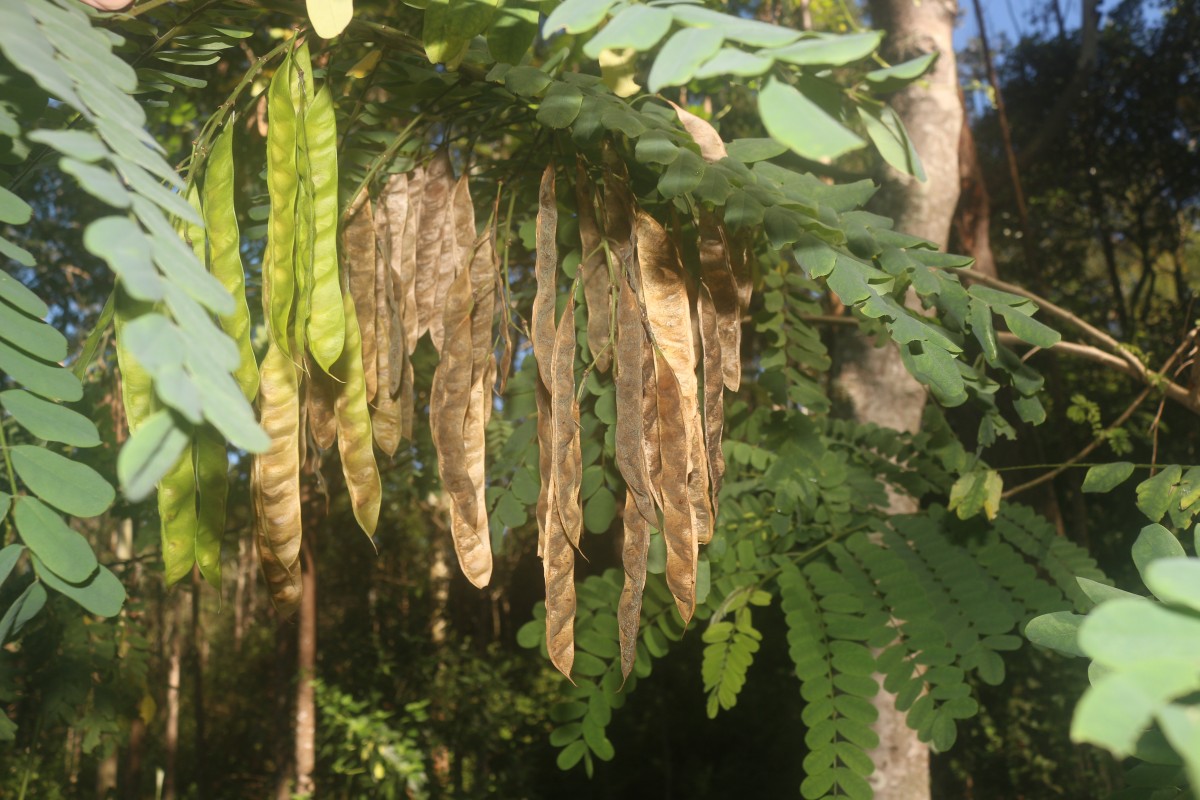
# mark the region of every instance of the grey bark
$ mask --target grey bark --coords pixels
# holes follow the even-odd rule
[[[946,246],[959,193],[960,179],[958,155],[963,118],[952,38],[958,7],[954,0],[872,0],[870,8],[873,25],[886,31],[885,56],[895,64],[935,50],[940,54],[927,86],[915,85],[895,95],[890,102],[904,123],[924,165],[928,180],[923,183],[889,168],[881,177],[881,188],[874,202],[874,209],[895,219],[897,229]],[[927,393],[905,370],[894,344],[878,347],[851,334],[840,336],[835,345],[837,399],[855,419],[911,432],[919,428]],[[929,749],[906,724],[904,715],[894,708],[894,696],[881,691],[874,702],[880,714],[875,727],[881,743],[870,754],[877,768],[869,780],[878,800],[929,800]],[[917,506],[910,498],[892,495],[888,510],[892,514],[911,513]]]

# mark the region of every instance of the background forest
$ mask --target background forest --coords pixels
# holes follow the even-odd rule
[[[295,616],[279,613],[255,552],[252,435],[229,421],[229,481],[217,564],[164,568],[161,507],[117,456],[131,432],[117,351],[123,316],[114,262],[136,258],[128,239],[89,228],[127,190],[70,135],[105,129],[34,75],[13,19],[51,0],[20,0],[0,16],[0,187],[0,238],[6,271],[48,304],[41,316],[66,337],[64,364],[83,381],[75,404],[97,430],[77,441],[44,435],[3,398],[7,488],[23,484],[63,511],[125,591],[108,613],[61,588],[25,615],[34,567],[14,549],[0,553],[0,707],[0,798],[509,797],[870,797],[1022,798],[1190,797],[1173,749],[1200,769],[1200,724],[1191,708],[1191,746],[1139,743],[1138,761],[1072,741],[1072,716],[1089,683],[1088,663],[1031,644],[1022,634],[1032,616],[1087,611],[1111,585],[1141,595],[1144,581],[1192,627],[1198,598],[1148,570],[1153,558],[1190,553],[1200,482],[1185,465],[1200,463],[1194,301],[1200,282],[1200,5],[1192,0],[1033,0],[1019,9],[941,1],[768,0],[694,5],[797,31],[882,38],[857,56],[785,57],[788,79],[740,63],[667,75],[680,53],[613,32],[623,8],[600,2],[591,27],[572,18],[563,34],[541,26],[576,3],[358,0],[350,27],[330,42],[311,33],[303,3],[139,0],[127,14],[87,13],[100,38],[74,47],[78,59],[116,55],[136,72],[135,99],[166,160],[207,205],[217,162],[228,168],[250,323],[244,337],[260,362],[273,344],[263,296],[279,205],[268,162],[274,79],[301,37],[312,54],[302,108],[336,117],[334,211],[350,230],[361,188],[382,208],[384,187],[441,152],[468,181],[479,231],[492,230],[503,274],[501,334],[513,369],[486,429],[491,580],[480,590],[458,567],[435,436],[424,422],[440,354],[428,338],[409,348],[409,438],[376,452],[382,497],[374,535],[366,537],[336,449],[310,443],[301,463],[303,599]],[[576,157],[608,204],[616,162],[667,236],[698,239],[715,208],[748,254],[739,351],[741,388],[723,393],[725,479],[712,542],[699,550],[693,618],[684,629],[661,534],[652,537],[634,674],[622,678],[616,612],[623,579],[625,499],[613,374],[593,368],[599,349],[576,282],[589,259],[575,182]],[[569,329],[580,402],[582,528],[573,688],[547,656],[535,395],[542,385],[530,333],[546,203],[539,182],[551,157],[558,163],[558,280]],[[921,293],[930,323],[950,330],[959,398],[938,365],[894,353],[900,316],[873,313],[837,267],[818,275],[807,262],[825,229],[853,256],[864,238],[909,258],[891,285],[895,308]],[[49,439],[123,491],[99,512],[74,512],[34,489],[19,460]],[[871,146],[806,150],[759,95],[783,89],[843,109],[844,132]],[[921,239],[974,259],[971,314],[932,299],[967,261],[924,249]],[[818,198],[800,224],[739,183],[756,181]],[[874,752],[877,731],[902,743],[917,776]],[[717,172],[702,137],[715,127],[739,169]],[[1138,734],[1173,696],[1142,706],[1116,697]],[[910,693],[890,735],[875,678],[890,692]],[[917,668],[896,680],[886,655],[900,634]],[[1113,725],[1074,735],[1124,754]],[[1097,657],[1055,628],[1040,643]],[[814,678],[806,657],[821,646],[833,667]],[[551,98],[584,97],[563,122]],[[588,103],[629,96],[610,118]],[[0,355],[6,390],[26,382]],[[10,195],[30,204],[29,219],[11,215]],[[699,244],[681,254],[701,272]],[[4,544],[18,541],[15,511]]]

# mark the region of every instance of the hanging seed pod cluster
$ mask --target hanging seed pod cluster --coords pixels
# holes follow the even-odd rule
[[[318,446],[329,447],[337,439],[345,480],[357,522],[370,535],[377,526],[382,490],[373,450],[364,354],[368,351],[360,334],[361,315],[341,276],[358,272],[355,252],[345,251],[350,270],[339,270],[336,129],[332,99],[326,86],[315,92],[306,45],[294,50],[275,73],[268,90],[267,179],[271,205],[263,264],[263,308],[269,343],[260,367],[259,403],[261,424],[271,438],[270,449],[254,458],[251,478],[256,524],[256,547],[273,602],[283,614],[294,612],[301,598],[300,551],[303,521],[300,470],[306,458],[307,426]],[[372,250],[369,270],[375,269]]]
[[[616,396],[616,463],[626,485],[623,557],[625,580],[618,610],[622,671],[628,677],[634,662],[651,529],[662,531],[666,548],[666,580],[682,619],[687,622],[694,613],[699,546],[711,540],[724,466],[721,450],[724,387],[736,391],[740,382],[740,300],[738,275],[744,275],[744,259],[731,260],[725,228],[713,214],[702,212],[694,227],[700,232],[698,282],[683,267],[681,242],[635,202],[627,187],[629,180],[618,161],[610,159],[599,196],[581,159],[572,174],[582,256],[579,275],[587,305],[587,339],[597,371],[613,370]],[[538,365],[537,400],[541,482],[537,518],[546,585],[547,649],[554,665],[569,677],[574,657],[573,626],[575,612],[574,561],[582,530],[580,425],[575,378],[574,286],[561,317],[555,321],[558,267],[555,168],[551,164],[542,175],[537,223],[537,289],[532,316],[533,352]]]
[[[374,447],[391,457],[413,433],[416,396],[413,360],[418,341],[427,335],[439,357],[428,396],[429,427],[459,566],[474,586],[487,586],[493,569],[488,513],[485,435],[497,388],[503,393],[516,348],[507,324],[494,327],[507,295],[497,257],[496,212],[478,229],[466,173],[456,178],[448,150],[440,149],[406,174],[392,174],[370,193],[365,185],[344,211],[339,208],[336,123],[329,89],[315,87],[307,47],[300,45],[277,68],[267,92],[267,179],[270,207],[261,281],[267,351],[254,371],[244,315],[221,321],[242,345],[249,368],[237,372],[247,397],[257,394],[261,424],[271,438],[270,449],[254,458],[251,477],[257,548],[273,603],[285,615],[299,605],[304,470],[310,443],[322,451],[337,445],[345,485],[357,523],[372,536],[378,523],[383,492]],[[652,531],[663,535],[667,586],[685,623],[695,613],[699,547],[711,540],[724,467],[721,451],[724,389],[736,390],[740,382],[740,321],[749,291],[744,250],[731,244],[719,216],[706,210],[668,229],[635,201],[622,160],[607,148],[598,169],[581,156],[566,170],[547,165],[540,184],[534,250],[535,290],[528,331],[534,360],[540,483],[536,506],[538,553],[544,564],[548,652],[554,665],[569,677],[574,659],[575,561],[582,547],[584,466],[578,386],[588,373],[611,374],[615,399],[614,463],[625,485],[623,564],[626,577],[618,608],[622,671],[632,671]],[[576,278],[568,285],[559,256],[559,182],[576,224],[581,258]],[[231,194],[232,162],[223,136],[207,169],[205,191]],[[196,451],[164,485],[208,485],[182,472],[218,460],[217,447],[197,436]],[[236,258],[236,225],[213,219],[212,268]],[[198,508],[193,494],[159,492],[165,530],[175,524],[173,506]],[[576,300],[586,305],[586,332],[576,339]],[[206,215],[233,214],[231,205],[206,201]],[[577,368],[584,343],[591,359],[582,375]],[[196,530],[190,518],[177,526]]]
[[[263,307],[268,335],[268,348],[260,366],[259,420],[272,439],[270,449],[254,459],[252,474],[257,549],[273,603],[285,615],[297,609],[301,597],[302,473],[308,438],[323,451],[337,445],[345,483],[357,523],[371,536],[375,533],[383,494],[373,444],[390,456],[412,435],[414,407],[413,351],[426,332],[441,355],[430,395],[430,423],[440,475],[450,499],[451,529],[462,570],[477,587],[489,583],[492,567],[484,493],[484,432],[490,416],[497,368],[492,346],[497,257],[491,228],[478,237],[466,175],[455,180],[448,153],[440,151],[426,167],[390,176],[373,203],[365,187],[341,216],[338,209],[335,116],[327,87],[314,91],[307,48],[301,45],[282,64],[268,88],[267,177],[270,200],[267,243],[263,261]],[[343,217],[339,267],[338,216]]]

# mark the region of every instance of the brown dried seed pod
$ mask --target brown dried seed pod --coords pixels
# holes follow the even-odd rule
[[[641,400],[642,422],[642,456],[649,480],[648,488],[656,506],[661,509],[665,506],[661,490],[662,476],[662,461],[657,388],[656,359],[653,347],[646,338],[643,345],[641,360],[642,370],[642,396]]]
[[[451,531],[461,569],[474,585],[482,588],[491,580],[492,562],[483,495],[484,436],[479,402],[473,404],[470,273],[464,269],[449,289],[444,319],[446,339],[431,391],[430,420],[441,478],[451,501]]]
[[[705,444],[705,429],[701,416],[697,413],[693,418],[690,428],[690,457],[688,473],[688,495],[691,512],[692,527],[698,544],[708,544],[712,539],[714,524],[714,514],[710,499],[710,469]]]
[[[451,164],[445,150],[437,152],[427,168],[424,177],[419,224],[416,235],[414,274],[414,292],[418,321],[417,338],[428,331],[435,319],[440,319],[444,309],[435,302],[442,259],[442,248],[449,209],[450,195],[454,185]]]
[[[545,558],[545,549],[551,517],[557,526],[561,527],[557,513],[549,513],[554,507],[553,493],[554,487],[553,458],[554,438],[553,416],[550,392],[542,382],[537,380],[535,390],[537,413],[537,435],[539,450],[539,474],[540,482],[539,493],[535,511],[539,534],[537,555],[541,558]]]
[[[363,370],[366,383],[366,397],[368,401],[374,399],[377,389],[377,358],[376,349],[379,343],[376,334],[376,248],[372,204],[364,189],[356,203],[357,209],[346,222],[343,231],[343,257],[358,327],[361,335]]]
[[[308,375],[305,381],[305,395],[306,413],[309,429],[315,444],[323,450],[331,448],[336,440],[336,418],[334,406],[337,389],[334,380],[309,360],[306,360]]]
[[[709,487],[714,517],[718,507],[718,495],[723,479],[725,466],[721,445],[723,429],[723,378],[722,367],[724,355],[723,344],[719,336],[719,318],[707,285],[701,284],[698,296],[698,306],[703,354],[704,384],[704,415],[703,420],[704,442],[707,458]]]
[[[422,333],[420,326],[416,288],[417,260],[419,245],[419,233],[424,218],[423,201],[425,182],[425,170],[418,166],[408,175],[406,212],[400,236],[400,247],[399,258],[392,261],[396,296],[400,306],[407,353],[411,356]]]
[[[610,293],[611,282],[604,250],[595,212],[595,188],[588,177],[585,161],[580,155],[577,160],[575,187],[579,230],[583,256],[580,266],[587,310],[587,342],[597,370],[602,373],[608,370],[612,360],[612,354],[609,344],[611,320]]]
[[[728,253],[737,288],[740,311],[744,312],[749,306],[753,290],[753,260],[752,237],[747,231],[743,231],[731,239],[727,236]]]
[[[548,524],[543,555],[543,565],[546,587],[546,637],[548,654],[554,666],[569,680],[574,658],[574,644],[573,631],[576,608],[576,595],[574,581],[574,549],[558,521],[557,516],[551,513],[547,515]]]
[[[647,525],[658,525],[650,488],[650,478],[643,452],[643,446],[646,440],[643,413],[643,360],[647,345],[646,336],[637,302],[632,289],[626,280],[621,280],[618,301],[615,383],[617,418],[615,436],[616,463],[625,481],[634,505],[626,507],[626,516],[633,513],[634,506]]]
[[[632,670],[636,655],[637,636],[639,628],[642,599],[646,577],[650,529],[643,515],[634,508],[636,501],[631,490],[628,490],[623,514],[624,534],[622,557],[625,578],[618,606],[618,620],[622,676],[627,679]]]
[[[715,326],[714,331],[720,342],[720,364],[724,385],[731,391],[737,391],[740,385],[741,367],[741,315],[737,284],[730,262],[724,230],[714,212],[702,210],[699,217],[701,278],[702,285],[708,289],[711,310],[715,315]]]
[[[554,166],[550,164],[544,169],[539,192],[539,208],[536,224],[536,291],[532,312],[532,345],[541,381],[548,389],[551,385],[550,372],[555,340],[555,280],[558,267],[556,238],[557,230],[557,213]]]
[[[692,426],[685,410],[685,397],[682,393],[674,371],[663,355],[655,350],[655,371],[661,467],[661,489],[663,504],[663,532],[666,549],[666,581],[684,621],[689,621],[694,611],[698,552],[697,532],[693,526],[693,513],[688,485]]]
[[[271,439],[269,450],[254,457],[253,466],[256,487],[255,504],[259,519],[256,543],[263,572],[273,603],[281,615],[289,616],[298,608],[302,592],[299,558],[302,530],[299,476],[299,401],[297,372],[290,358],[272,341],[260,368],[260,423]]]
[[[475,379],[482,380],[490,362],[494,360],[492,328],[495,314],[495,299],[497,260],[493,231],[489,228],[474,246],[470,264],[471,285],[473,302],[471,310],[472,374]],[[490,386],[488,393],[490,399]]]
[[[694,408],[698,392],[695,370],[695,355],[692,335],[691,312],[685,277],[676,247],[664,228],[649,214],[639,209],[636,220],[636,251],[641,283],[642,295],[653,343],[666,359],[672,369],[687,407]]]
[[[558,326],[552,362],[553,383],[551,388],[554,431],[553,463],[552,468],[555,486],[555,502],[564,531],[573,546],[579,548],[582,529],[582,511],[580,497],[582,466],[579,405],[575,393],[574,364],[575,348],[574,299],[572,295],[568,302]]]
[[[404,288],[400,286],[398,294],[396,275],[403,252],[402,234],[404,222],[407,216],[407,180],[405,175],[392,175],[385,185],[376,204],[374,221],[376,238],[376,316],[377,336],[380,345],[377,350],[380,393],[386,391],[389,398],[394,398],[398,392],[401,379],[401,359],[406,354],[402,316],[403,294]]]
[[[414,391],[414,374],[411,359],[406,356],[402,363],[402,372],[400,389],[397,401],[400,407],[400,437],[412,441],[413,435],[413,424],[415,396]]]
[[[434,302],[438,308],[445,308],[450,288],[460,272],[467,271],[471,260],[475,238],[475,227],[474,210],[469,192],[468,178],[464,173],[455,184],[452,190],[448,213],[444,220],[440,262]],[[445,317],[439,318],[435,315],[430,322],[430,335],[435,347],[440,352],[443,346],[446,332]]]

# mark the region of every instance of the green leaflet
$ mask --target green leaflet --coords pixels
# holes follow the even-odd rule
[[[444,63],[449,71],[456,70],[466,54],[472,39],[487,30],[495,14],[498,0],[429,0],[425,10],[422,37],[428,59],[435,64]]]
[[[35,498],[28,496],[17,497],[13,514],[21,539],[33,554],[39,557],[50,570],[65,580],[76,583],[85,581],[96,571],[97,559],[88,542],[82,535],[68,527],[61,517]]]
[[[65,595],[77,603],[90,613],[105,617],[115,616],[121,609],[126,597],[125,589],[121,583],[107,567],[101,565],[94,575],[86,583],[75,584],[64,581],[44,566],[35,555],[31,560],[38,575],[46,586]]]
[[[759,95],[758,106],[764,126],[772,138],[786,145],[797,154],[810,159],[834,158],[864,146],[865,142],[835,119],[808,97],[793,87],[772,77]]]
[[[203,191],[203,214],[209,245],[209,269],[234,298],[234,311],[218,316],[221,327],[237,344],[241,361],[234,375],[247,400],[252,401],[257,394],[259,375],[250,339],[250,317],[245,295],[244,273],[240,250],[240,235],[234,205],[234,173],[233,149],[234,127],[232,118],[218,137],[208,160]]]
[[[496,16],[487,32],[488,47],[494,59],[501,63],[518,64],[533,44],[538,32],[538,3],[533,0],[507,0],[496,10]]]
[[[268,89],[267,181],[271,204],[268,225],[268,240],[263,262],[263,293],[264,311],[271,340],[287,355],[291,354],[290,323],[295,290],[294,272],[296,213],[298,183],[296,158],[297,120],[292,101],[291,82],[293,60],[290,54],[277,70]]]
[[[337,132],[332,100],[328,85],[323,85],[316,93],[305,117],[305,126],[313,194],[314,236],[312,246],[311,314],[307,324],[307,335],[310,351],[321,368],[328,372],[344,348],[345,324],[337,257],[338,197]]]
[[[49,441],[60,442],[78,447],[94,447],[101,443],[96,426],[88,419],[79,413],[58,404],[52,403],[21,390],[11,390],[0,393],[0,405],[34,436]]]
[[[188,434],[175,425],[168,410],[162,409],[150,415],[133,432],[118,456],[117,473],[124,494],[132,503],[147,497],[159,480],[173,465],[187,446],[189,439]]]
[[[1200,623],[1193,612],[1200,606],[1200,559],[1188,557],[1173,533],[1155,524],[1143,529],[1133,547],[1133,561],[1157,600],[1114,590],[1083,617],[1060,612],[1040,616],[1029,623],[1026,634],[1035,642],[1068,655],[1092,658],[1091,685],[1077,705],[1071,727],[1072,740],[1095,743],[1119,756],[1132,755],[1155,764],[1184,764],[1192,781],[1200,781],[1200,760],[1195,723],[1200,676],[1193,667],[1200,656]],[[1148,736],[1146,729],[1156,723],[1163,736]]]
[[[111,486],[91,467],[74,461],[45,448],[28,445],[16,445],[9,448],[7,455],[17,475],[30,490],[44,501],[73,516],[88,517],[103,513],[112,504],[115,494]]]

